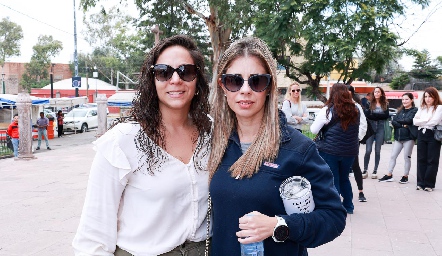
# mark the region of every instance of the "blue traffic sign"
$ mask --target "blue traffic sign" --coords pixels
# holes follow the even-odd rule
[[[75,88],[80,88],[81,86],[81,77],[72,77],[72,87]]]

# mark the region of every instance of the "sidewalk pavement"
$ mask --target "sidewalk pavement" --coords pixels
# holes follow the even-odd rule
[[[89,170],[94,154],[91,143],[95,138],[96,130],[85,133],[50,140],[50,147],[54,150],[46,150],[45,147],[35,153],[37,159],[28,161],[20,160],[16,161],[12,158],[0,160],[0,255],[19,256],[31,255],[48,256],[73,255],[71,243],[77,229],[85,195]],[[350,178],[353,188],[355,209],[353,215],[348,215],[346,228],[341,236],[329,243],[313,249],[309,249],[309,256],[327,255],[352,256],[378,255],[393,256],[424,255],[431,256],[442,255],[442,172],[439,177],[434,192],[416,191],[416,146],[412,158],[412,169],[409,177],[410,183],[401,185],[398,182],[403,173],[403,155],[399,155],[394,174],[395,181],[382,183],[370,178],[364,180],[364,192],[368,201],[363,203],[357,201],[357,189],[354,178]],[[381,150],[381,161],[378,172],[379,178],[386,174],[392,145],[386,143]],[[360,161],[362,164],[365,146],[360,146]],[[369,170],[373,170],[374,155],[373,151]]]

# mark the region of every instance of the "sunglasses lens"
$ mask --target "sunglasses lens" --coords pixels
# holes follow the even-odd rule
[[[162,64],[157,64],[159,65],[155,65],[153,70],[154,72],[155,77],[157,80],[162,82],[165,81],[169,80],[171,78],[174,71],[170,66]]]
[[[180,65],[182,66],[178,67],[177,71],[181,79],[185,81],[189,82],[193,81],[196,77],[197,73],[197,69],[195,65]]]
[[[180,78],[184,81],[189,82],[193,81],[196,77],[197,73],[197,69],[196,65],[186,64],[188,65],[182,65],[175,69],[168,65],[164,64],[158,64],[153,67],[153,71],[156,79],[159,81],[163,82],[169,80],[172,76],[175,71],[177,72]]]
[[[270,83],[270,76],[268,75],[253,75],[249,77],[248,82],[249,86],[253,91],[257,92],[261,92],[265,90]]]
[[[222,78],[222,82],[227,90],[232,91],[230,92],[234,92],[239,91],[244,82],[244,80],[241,76],[237,75],[223,75]]]

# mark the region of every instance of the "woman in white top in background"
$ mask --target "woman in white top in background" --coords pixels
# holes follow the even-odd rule
[[[301,101],[301,94],[302,90],[297,82],[294,82],[288,87],[282,107],[282,110],[286,116],[287,119],[287,123],[301,132],[302,132],[302,126],[308,119],[308,114],[306,105]]]
[[[430,192],[434,189],[438,170],[441,147],[441,142],[434,139],[434,134],[433,130],[436,125],[440,124],[442,117],[442,110],[441,101],[437,89],[433,87],[429,87],[425,89],[421,105],[418,110],[413,120],[414,125],[418,126],[417,151],[417,190],[424,190]]]
[[[193,40],[186,36],[178,35],[163,40],[148,53],[143,65],[137,94],[130,117],[121,120],[95,142],[96,154],[91,168],[86,196],[79,226],[73,242],[75,255],[141,255],[146,256],[175,255],[203,256],[206,248],[205,242],[210,230],[206,221],[208,206],[208,178],[207,163],[210,152],[210,136],[212,123],[208,116],[209,110],[208,98],[209,88],[204,73],[204,59]]]

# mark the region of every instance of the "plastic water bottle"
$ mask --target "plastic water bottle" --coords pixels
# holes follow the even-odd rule
[[[264,248],[263,241],[259,241],[261,242],[257,242],[248,244],[240,244],[241,248],[241,256],[264,256]],[[247,214],[247,216],[253,216],[253,214]]]
[[[241,244],[241,256],[264,256],[264,248],[263,241],[258,242],[249,244]]]

